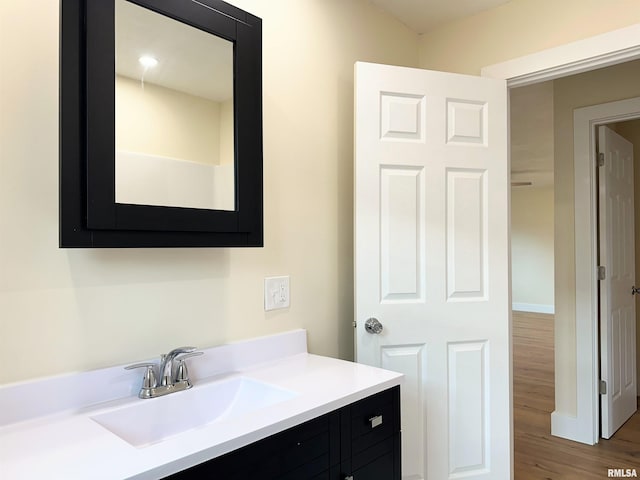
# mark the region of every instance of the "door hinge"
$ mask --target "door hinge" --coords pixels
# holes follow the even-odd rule
[[[358,322],[354,321],[352,323],[353,328],[356,328],[357,327],[357,323]]]
[[[598,166],[604,166],[605,161],[605,157],[604,153],[598,153]]]
[[[605,266],[598,266],[597,277],[598,275],[598,280],[605,280],[606,276],[606,270]]]
[[[599,383],[599,394],[606,394],[607,392],[607,385],[606,381],[602,380],[600,380]]]

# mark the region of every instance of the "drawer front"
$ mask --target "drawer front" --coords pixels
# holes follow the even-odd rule
[[[352,458],[351,469],[353,471],[360,470],[370,463],[374,463],[379,458],[394,453],[394,436],[392,436],[364,450],[357,454],[354,454]],[[388,479],[393,478],[389,476]]]
[[[315,459],[322,458],[323,466],[323,470],[329,468],[329,432],[327,431],[314,437],[297,440],[282,446],[284,447],[278,455],[281,459],[281,471],[286,472],[294,469]]]
[[[353,455],[382,441],[399,431],[399,424],[397,411],[396,394],[396,389],[391,389],[380,393],[365,399],[354,404],[351,409],[351,425],[352,451]]]

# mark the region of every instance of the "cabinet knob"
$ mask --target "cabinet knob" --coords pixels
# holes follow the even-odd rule
[[[346,480],[354,480],[354,477],[351,475],[347,476],[343,479]]]

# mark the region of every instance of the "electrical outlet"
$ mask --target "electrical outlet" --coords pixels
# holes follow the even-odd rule
[[[264,283],[264,307],[265,311],[288,308],[290,305],[290,299],[289,276],[279,276],[277,277],[266,277]]]

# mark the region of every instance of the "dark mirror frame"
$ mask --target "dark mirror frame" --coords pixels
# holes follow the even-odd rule
[[[263,246],[262,101],[262,39],[260,19],[220,0],[126,0],[228,40],[234,43],[235,211],[229,211],[115,203],[115,65],[114,0],[61,0],[60,63],[60,247],[160,247]]]

